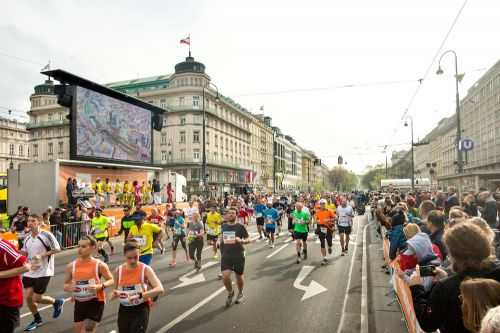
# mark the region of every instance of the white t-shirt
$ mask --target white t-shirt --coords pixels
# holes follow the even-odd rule
[[[192,221],[192,217],[195,212],[198,212],[198,208],[196,207],[187,207],[183,209],[183,211],[185,215],[186,219],[188,219],[188,221]]]
[[[336,212],[337,212],[338,220],[338,225],[341,226],[345,227],[353,225],[352,224],[352,220],[353,210],[351,206],[347,205],[346,207],[338,206]]]
[[[41,255],[47,252],[46,246],[53,250],[60,250],[60,246],[53,234],[47,231],[42,231],[35,237],[30,233],[26,238],[23,246],[22,251],[26,252],[28,260],[32,261],[36,255]],[[24,273],[24,276],[32,278],[37,278],[41,277],[54,276],[54,255],[51,255],[49,260],[48,256],[41,259],[39,268],[35,270]]]

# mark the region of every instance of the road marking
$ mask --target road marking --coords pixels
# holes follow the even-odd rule
[[[351,259],[351,263],[348,276],[348,280],[345,293],[339,325],[336,333],[340,333],[343,327],[346,308],[348,298],[348,294],[350,287],[351,283],[354,264],[355,259],[358,246],[357,245],[354,249]],[[359,219],[356,219],[357,225],[356,234],[360,234],[359,233],[360,228],[359,225],[360,224]]]
[[[294,288],[301,290],[305,292],[301,300],[303,301],[319,294],[327,291],[327,288],[326,288],[315,281],[311,279],[309,286],[305,286],[301,285],[301,282],[314,270],[315,266],[304,265],[298,275],[293,284]]]
[[[49,305],[39,308],[38,309],[39,312],[50,308],[53,308],[53,305]],[[30,313],[32,312],[28,312],[21,315],[20,318],[24,318],[32,314]],[[64,301],[65,303],[71,300],[72,297],[67,297],[69,298],[65,298]]]
[[[167,324],[158,330],[157,333],[165,333],[169,330],[176,325],[203,306],[208,303],[213,299],[226,290],[225,287],[221,287],[213,293],[206,298],[201,301],[188,310],[183,313]]]
[[[192,271],[187,273],[180,277],[179,276],[179,280],[182,282],[171,289],[175,289],[188,286],[193,284],[200,283],[205,281],[205,277],[203,273],[200,273],[190,278],[189,276],[197,272],[196,270],[192,270]],[[211,261],[202,265],[201,271],[202,270],[203,270],[219,263],[216,261]]]
[[[362,275],[361,298],[361,314],[360,312],[361,318],[361,333],[368,333],[369,329],[368,322],[368,304],[367,299],[368,295],[367,286],[368,281],[367,280],[367,272],[368,266],[367,262],[368,258],[367,257],[367,228],[374,223],[370,222],[365,225],[363,229],[363,248],[362,271]]]
[[[266,259],[268,259],[274,256],[281,251],[286,247],[289,245],[289,240],[287,240],[286,242],[285,240],[285,244],[281,246],[266,257]]]

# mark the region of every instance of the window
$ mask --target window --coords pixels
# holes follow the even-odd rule
[[[200,141],[200,132],[198,131],[193,131],[193,143],[199,143]]]
[[[173,161],[172,152],[173,151],[168,151],[168,158],[167,156],[169,162]]]
[[[14,155],[14,149],[15,151],[14,144],[10,144],[9,147],[9,155],[12,155],[10,156]]]
[[[202,124],[202,120],[203,120],[201,115],[194,115],[193,118],[193,123],[196,124]]]
[[[37,124],[38,122],[38,118],[35,116],[33,116],[32,121],[33,119],[33,124]]]
[[[200,105],[199,106],[200,98],[199,96],[193,96],[193,108],[198,109]]]
[[[162,161],[166,161],[167,157],[167,152],[165,151],[161,151],[161,159]]]
[[[218,159],[218,153],[216,152],[213,153],[214,161],[217,161]]]
[[[179,104],[179,106],[184,106],[184,104],[185,98],[182,96],[178,98]]]
[[[186,123],[186,117],[181,117],[180,119],[180,123],[181,125],[185,125]]]
[[[186,143],[186,133],[185,131],[181,131],[180,134],[180,143]]]
[[[160,99],[160,107],[164,109],[165,109],[167,105],[166,104],[166,99]]]
[[[200,179],[200,169],[191,169],[191,180],[196,180]]]
[[[200,150],[198,149],[194,149],[193,152],[193,158],[194,162],[199,162],[200,160]]]
[[[63,153],[63,142],[58,142],[58,153],[61,154]]]
[[[51,142],[49,143],[48,144],[48,154],[51,155],[53,154],[53,143]]]
[[[63,113],[58,113],[59,119],[61,122],[63,119]]]
[[[165,145],[167,142],[167,137],[166,133],[162,133],[161,136],[161,145]]]
[[[52,118],[53,114],[52,113],[48,113],[48,121],[52,121]]]
[[[186,151],[185,149],[181,149],[180,152],[180,158],[181,160],[185,160],[186,156]]]
[[[205,137],[207,145],[210,145],[210,132],[208,131],[206,131],[206,139]]]
[[[24,152],[23,149],[24,151],[23,147],[24,149],[23,145],[19,145],[19,156],[23,156],[24,154]]]
[[[214,141],[215,147],[218,147],[218,135],[214,135]]]
[[[154,100],[150,100],[149,102],[148,100],[148,103],[154,105]]]
[[[33,157],[37,157],[38,155],[38,144],[34,144],[33,147]]]

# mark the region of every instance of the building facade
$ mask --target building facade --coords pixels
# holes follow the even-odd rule
[[[275,166],[276,191],[280,191],[301,190],[302,186],[302,148],[299,147],[291,136],[282,133],[279,128],[274,127],[274,148],[275,156],[274,160]]]
[[[260,114],[252,116],[251,127],[251,165],[254,177],[255,190],[266,192],[272,191],[273,183],[273,131],[271,125],[271,118]]]
[[[29,133],[26,129],[26,124],[19,122],[16,120],[0,117],[0,173],[6,173],[8,168],[17,168],[20,163],[29,161]]]

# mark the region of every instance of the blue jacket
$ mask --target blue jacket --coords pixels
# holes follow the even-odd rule
[[[399,224],[401,225],[392,226],[394,227],[390,230],[389,237],[390,245],[389,252],[389,256],[391,260],[395,259],[398,253],[398,249],[401,253],[405,248],[406,250],[406,238],[403,231],[403,225]]]

